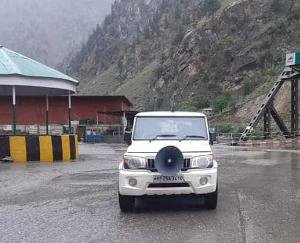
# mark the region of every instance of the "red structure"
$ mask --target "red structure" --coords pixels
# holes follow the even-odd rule
[[[122,96],[72,96],[72,109],[71,116],[73,121],[89,120],[106,124],[119,124],[121,120],[121,116],[115,116],[114,114],[120,114],[129,110],[131,103],[126,97]],[[18,125],[31,125],[36,124],[43,125],[45,124],[46,108],[46,101],[45,97],[38,97],[18,96],[16,102],[16,120]],[[53,97],[49,97],[49,124],[68,124],[68,97],[60,96],[55,96]],[[0,97],[0,125],[8,125],[12,123],[12,98],[7,96],[8,97]]]

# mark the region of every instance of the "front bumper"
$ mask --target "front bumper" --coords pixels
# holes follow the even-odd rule
[[[153,179],[154,175],[161,175],[157,172],[145,171],[136,171],[120,169],[119,176],[119,191],[121,195],[141,196],[146,195],[169,195],[192,194],[204,194],[211,193],[216,191],[217,183],[217,167],[213,167],[215,168],[200,170],[192,169],[181,173],[184,179],[188,186],[184,187],[149,187],[149,185],[153,183]],[[128,182],[130,178],[134,178],[138,181],[136,186],[130,186]],[[200,184],[200,177],[207,177],[208,181],[207,184],[203,185]]]

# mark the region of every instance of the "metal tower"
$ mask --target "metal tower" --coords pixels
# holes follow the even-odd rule
[[[293,137],[299,135],[299,88],[300,68],[300,52],[289,54],[286,55],[286,65],[283,71],[262,103],[253,117],[251,121],[245,130],[239,140],[246,140],[258,123],[263,116],[264,119],[264,133],[265,139],[269,137],[271,133],[271,116],[285,137]],[[282,86],[285,81],[291,81],[291,129],[289,130],[275,108],[273,102],[276,95]]]

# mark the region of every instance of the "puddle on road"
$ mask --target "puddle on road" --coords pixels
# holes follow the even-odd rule
[[[67,174],[63,175],[57,177],[52,180],[55,183],[65,184],[72,185],[88,185],[86,186],[93,185],[113,185],[117,181],[118,175],[118,171],[116,170],[105,170],[101,171],[90,171],[71,174]]]
[[[224,152],[216,151],[217,159],[220,163],[220,165],[230,163],[239,163],[253,165],[262,166],[289,165],[293,169],[300,169],[300,153],[295,152],[291,151],[285,151],[263,150],[258,150],[254,148],[238,149],[233,148],[232,150],[228,150]]]
[[[30,168],[47,167],[51,167],[63,165],[69,165],[77,161],[57,161],[53,162],[53,161],[51,162],[0,162],[0,171],[9,170],[14,170]]]
[[[257,145],[256,147],[254,144],[253,148],[256,149],[263,149],[268,150],[266,149],[277,150],[290,150],[299,151],[300,153],[300,140],[296,140],[294,141],[290,141],[290,143],[284,144],[285,143],[279,144],[274,144],[270,145],[266,144]]]
[[[291,156],[291,165],[292,169],[300,169],[300,154],[292,153],[294,154],[289,155]]]
[[[52,181],[83,181],[90,180],[88,181],[95,180],[99,180],[99,178],[105,179],[108,178],[110,179],[112,175],[116,174],[119,172],[115,170],[114,170],[110,172],[83,172],[71,174],[63,175],[57,177]]]

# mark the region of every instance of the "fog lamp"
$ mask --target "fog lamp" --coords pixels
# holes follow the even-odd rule
[[[201,177],[200,180],[200,185],[206,185],[208,182],[208,178],[206,177]]]
[[[130,178],[129,181],[128,181],[130,186],[132,186],[132,187],[137,185],[137,180],[134,178]]]

